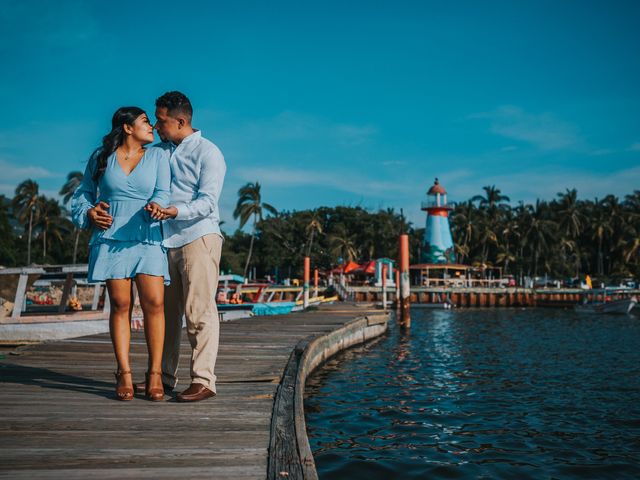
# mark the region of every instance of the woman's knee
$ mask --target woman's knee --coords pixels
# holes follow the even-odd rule
[[[140,296],[140,304],[142,309],[145,314],[157,314],[164,313],[164,296],[161,294],[157,294],[155,295],[145,295],[144,297]]]
[[[110,308],[112,312],[119,313],[124,313],[128,314],[131,306],[131,299],[130,295],[124,295],[120,296],[116,295],[111,295],[109,301],[110,299]]]

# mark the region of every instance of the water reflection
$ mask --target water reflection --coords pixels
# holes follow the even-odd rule
[[[640,476],[640,321],[631,317],[585,318],[568,311],[538,310],[463,310],[459,311],[414,311],[411,331],[404,333],[392,325],[388,335],[376,342],[339,355],[309,379],[306,398],[307,426],[320,477],[330,479],[449,478],[453,477],[484,478],[636,478]]]

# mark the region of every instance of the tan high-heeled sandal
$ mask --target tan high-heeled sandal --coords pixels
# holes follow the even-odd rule
[[[118,385],[124,375],[129,375],[130,377],[133,373],[129,370],[127,371],[120,371],[114,372],[115,377],[117,382],[115,391],[117,399],[121,401],[129,401],[133,400],[134,396],[133,384],[130,386],[122,386]]]
[[[163,372],[158,372],[150,371],[145,374],[146,378],[146,397],[151,401],[164,401],[164,387],[156,388],[150,388],[150,375],[157,375],[161,376]]]

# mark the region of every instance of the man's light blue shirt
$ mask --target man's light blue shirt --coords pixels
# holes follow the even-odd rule
[[[171,185],[170,204],[176,207],[178,211],[177,218],[166,220],[163,224],[164,246],[168,248],[177,248],[192,242],[205,235],[214,233],[222,236],[220,229],[219,201],[226,171],[226,166],[223,155],[216,145],[201,136],[201,131],[195,131],[177,145],[167,142],[158,146],[170,151]]]

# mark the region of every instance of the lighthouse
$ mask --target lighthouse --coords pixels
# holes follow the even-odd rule
[[[424,238],[421,254],[421,263],[438,264],[454,263],[455,259],[454,252],[454,246],[450,229],[449,220],[449,211],[453,209],[447,204],[447,193],[436,177],[434,184],[427,192],[427,201],[422,202],[422,210],[427,212],[426,228]]]

